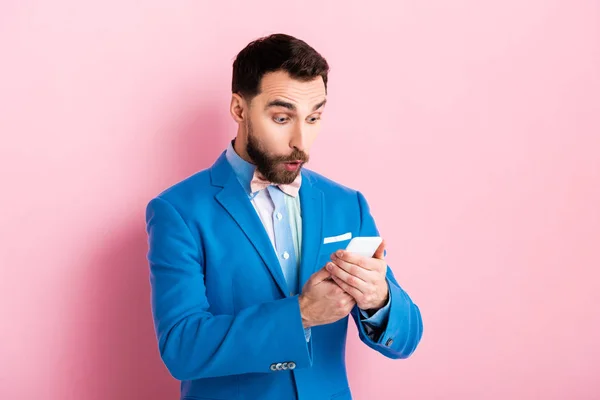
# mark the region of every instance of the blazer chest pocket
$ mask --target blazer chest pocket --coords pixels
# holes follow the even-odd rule
[[[346,248],[352,238],[350,237],[338,240],[326,243],[322,243],[319,253],[318,259],[319,265],[316,267],[319,268],[324,267],[326,263],[330,261],[331,255],[338,250],[342,250]]]

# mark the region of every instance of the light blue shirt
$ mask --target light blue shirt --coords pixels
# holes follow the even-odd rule
[[[232,147],[234,143],[230,142],[226,152],[226,157],[240,183],[247,193],[248,197],[258,214],[270,238],[277,255],[291,295],[299,293],[301,289],[298,285],[302,243],[302,223],[300,201],[300,196],[293,197],[286,194],[275,186],[270,186],[266,189],[252,193],[250,187],[250,183],[254,174],[255,166],[241,158]],[[376,335],[376,328],[380,328],[389,315],[390,299],[387,304],[370,317],[364,310],[360,310],[362,316],[361,320],[369,337]],[[310,340],[311,333],[310,328],[305,328],[306,341]]]

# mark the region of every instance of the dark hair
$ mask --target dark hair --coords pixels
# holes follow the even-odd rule
[[[288,72],[290,76],[299,80],[308,81],[321,75],[327,91],[327,76],[329,69],[327,61],[313,48],[303,41],[292,36],[284,34],[273,34],[253,41],[240,51],[233,64],[232,85],[232,92],[240,94],[247,99],[251,99],[259,93],[261,79],[267,73],[282,70]]]

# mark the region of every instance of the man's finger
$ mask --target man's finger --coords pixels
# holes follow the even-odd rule
[[[331,274],[332,278],[337,278],[341,280],[347,284],[347,285],[355,288],[359,291],[364,293],[366,289],[366,282],[358,277],[351,275],[342,268],[334,263],[332,262],[327,264],[331,267]]]
[[[369,270],[368,261],[371,259],[348,251],[341,250],[336,252],[331,255],[331,260],[335,262],[339,260],[347,263],[356,265],[364,269]]]
[[[332,275],[332,280],[341,288],[348,294],[353,297],[356,302],[356,299],[362,297],[362,292],[361,292],[357,289],[349,285],[336,276]]]
[[[353,264],[347,262],[342,259],[335,257],[332,257],[332,262],[340,268],[345,271],[349,274],[358,278],[363,281],[368,281],[370,277],[370,271]]]

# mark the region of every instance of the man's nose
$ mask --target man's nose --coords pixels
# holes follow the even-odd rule
[[[298,124],[295,128],[290,142],[290,147],[295,148],[301,151],[305,151],[306,147],[307,136],[305,129],[302,124]]]

